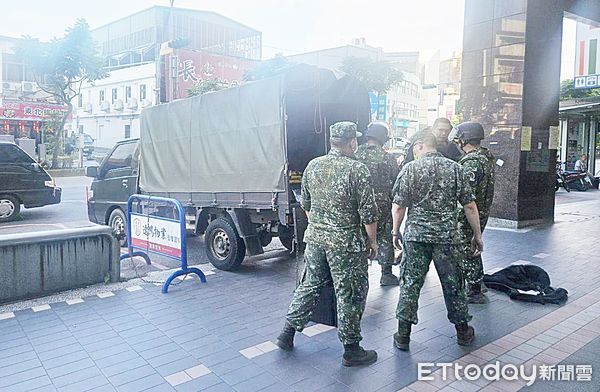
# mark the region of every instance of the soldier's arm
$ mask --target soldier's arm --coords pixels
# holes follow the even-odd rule
[[[376,257],[377,251],[377,207],[375,202],[373,186],[371,185],[369,169],[363,164],[357,172],[355,187],[357,193],[358,211],[361,221],[365,228],[367,234],[369,245],[370,258]]]
[[[467,178],[469,183],[473,189],[481,183],[484,174],[482,166],[480,162],[474,159],[470,159],[465,161],[462,166],[465,177]]]
[[[483,250],[483,244],[478,210],[469,180],[463,170],[459,167],[455,175],[457,176],[458,196],[458,200],[463,206],[464,212],[470,226],[474,234],[473,236],[472,243],[474,250],[474,255],[480,254]]]
[[[397,248],[401,248],[400,244],[402,239],[400,232],[400,228],[405,216],[407,207],[411,206],[410,205],[409,182],[409,167],[404,166],[397,177],[393,190],[393,200],[392,209],[393,227],[392,232],[394,244]]]
[[[302,179],[301,188],[301,198],[300,202],[302,207],[306,213],[307,217],[308,217],[310,212],[311,206],[311,196],[308,184],[308,175],[306,170]]]

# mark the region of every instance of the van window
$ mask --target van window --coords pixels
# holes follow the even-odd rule
[[[124,175],[121,169],[130,169],[131,167],[133,156],[137,143],[126,143],[118,145],[112,153],[107,159],[103,165],[103,177],[107,178],[116,177]]]
[[[0,144],[0,163],[5,164],[9,164],[30,163],[34,162],[30,156],[16,146],[11,144]]]

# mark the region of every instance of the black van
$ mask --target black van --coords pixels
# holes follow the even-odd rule
[[[137,192],[138,161],[139,151],[139,138],[122,140],[117,143],[109,154],[105,157],[100,166],[90,166],[86,168],[86,176],[94,178],[88,196],[88,218],[92,222],[111,226],[118,236],[125,234],[125,213],[129,196]],[[120,244],[124,245],[126,240],[122,239]]]
[[[16,219],[20,211],[21,203],[26,208],[31,208],[60,203],[61,199],[61,188],[55,186],[51,176],[31,157],[14,143],[6,142],[0,142],[0,222],[7,222]]]

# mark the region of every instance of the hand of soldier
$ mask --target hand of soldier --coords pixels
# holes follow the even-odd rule
[[[378,244],[375,242],[369,242],[368,246],[367,247],[368,259],[370,260],[374,260],[377,258],[378,250]]]
[[[481,237],[473,237],[472,242],[472,248],[473,252],[472,256],[474,257],[478,256],[483,252],[484,248],[484,246],[483,241]]]
[[[396,249],[400,250],[404,249],[402,247],[402,235],[398,232],[399,233],[393,234],[393,244]]]

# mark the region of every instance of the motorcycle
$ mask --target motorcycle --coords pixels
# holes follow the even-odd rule
[[[569,188],[574,189],[578,191],[585,191],[589,188],[588,183],[588,178],[587,173],[583,172],[575,171],[562,171],[562,175],[565,183]]]
[[[566,192],[570,192],[570,187],[566,181],[564,176],[561,170],[559,165],[557,165],[555,183],[555,191],[558,191],[560,187],[564,188]]]

